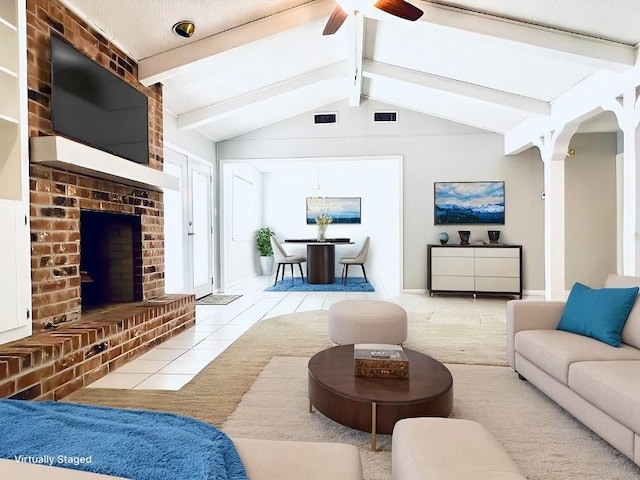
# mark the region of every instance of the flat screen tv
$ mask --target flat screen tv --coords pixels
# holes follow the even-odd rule
[[[62,38],[51,35],[51,106],[52,128],[57,133],[140,164],[149,164],[148,127],[148,98],[125,81],[79,52]]]

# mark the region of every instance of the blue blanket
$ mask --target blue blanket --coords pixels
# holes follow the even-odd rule
[[[248,480],[244,468],[232,441],[216,427],[184,416],[150,411],[118,409],[58,402],[41,402],[0,400],[0,457],[23,462],[44,464],[117,476],[138,480],[172,480],[183,479]]]

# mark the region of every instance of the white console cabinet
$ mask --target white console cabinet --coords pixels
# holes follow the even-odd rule
[[[428,245],[428,268],[427,289],[431,294],[444,293],[491,294],[500,294],[517,295],[522,299],[522,247],[518,245],[489,245]]]
[[[28,137],[27,129],[26,10],[24,0],[0,0],[0,223],[2,230],[0,241],[0,263],[1,267],[0,282],[0,344],[31,335],[31,320],[30,237],[28,220],[29,212]]]

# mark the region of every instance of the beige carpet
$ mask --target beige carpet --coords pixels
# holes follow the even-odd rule
[[[429,354],[448,364],[454,376],[454,415],[480,421],[508,446],[509,451],[532,479],[599,479],[623,480],[640,478],[640,470],[528,384],[516,379],[510,369],[499,367],[506,364],[504,316],[464,312],[439,312],[434,314],[409,312],[409,336],[406,346]],[[191,416],[238,433],[247,428],[242,419],[250,402],[252,393],[234,416],[230,417],[246,393],[274,357],[300,357],[305,359],[330,345],[327,335],[327,315],[324,310],[280,316],[261,322],[250,329],[179,392],[100,389],[82,389],[64,399],[68,401],[110,406],[167,411]],[[369,479],[389,478],[389,440],[381,436],[378,442],[383,451],[373,456],[367,450],[369,435],[339,426],[318,414],[307,414],[305,360],[290,358],[302,370],[293,382],[288,372],[286,381],[267,381],[267,388],[287,388],[287,396],[298,403],[281,415],[276,413],[281,402],[259,402],[270,411],[262,417],[277,420],[277,426],[252,422],[247,435],[280,438],[300,429],[297,418],[304,418],[308,428],[320,428],[330,441],[344,441],[348,436],[359,435]],[[270,375],[274,365],[276,372],[287,373],[277,358],[264,375]],[[262,380],[255,387],[262,389]]]
[[[104,389],[82,389],[66,397],[65,401],[130,408],[141,408],[166,411],[192,416],[215,425],[221,425],[233,411],[240,400],[273,356],[287,356],[308,357],[331,345],[327,336],[327,311],[311,311],[272,318],[258,323],[244,334],[190,382],[178,392]],[[502,365],[506,364],[504,319],[491,315],[464,313],[414,313],[408,312],[408,338],[406,346],[429,354],[445,362],[454,362]]]
[[[530,480],[630,480],[640,478],[640,469],[550,401],[529,384],[518,379],[516,374],[508,367],[449,364],[454,380],[454,417],[476,420],[486,426],[506,448]],[[222,425],[223,430],[233,436],[285,440],[344,442],[359,447],[367,480],[387,480],[391,478],[391,436],[378,435],[379,452],[370,452],[370,435],[340,425],[317,412],[309,414],[307,391],[307,358],[275,357],[265,368],[230,418]]]

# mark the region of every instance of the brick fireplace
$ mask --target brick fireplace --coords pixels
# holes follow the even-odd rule
[[[82,308],[82,291],[81,258],[94,252],[97,243],[90,236],[87,246],[83,248],[81,224],[85,225],[86,235],[113,222],[124,224],[130,219],[135,219],[137,255],[135,259],[138,264],[133,273],[137,278],[136,295],[126,299],[130,301],[156,298],[164,294],[164,244],[162,206],[162,192],[147,190],[38,165],[31,165],[31,213],[33,308],[33,331],[80,319]],[[106,285],[102,274],[108,273],[109,265],[103,263],[101,270],[88,272],[96,284]],[[122,301],[115,296],[111,294],[112,302]],[[106,255],[106,246],[103,246],[102,256]]]
[[[31,337],[0,346],[0,396],[24,399],[58,399],[102,376],[194,324],[195,320],[195,299],[193,295],[164,295],[164,274],[163,195],[161,189],[95,177],[89,172],[79,172],[38,164],[30,164],[32,290],[32,309],[33,333]],[[106,38],[94,30],[58,0],[27,0],[29,125],[30,137],[51,136],[49,39],[52,31],[62,35],[79,50],[147,95],[149,108],[149,169],[163,170],[162,91],[160,84],[146,88],[137,82],[137,65]]]

